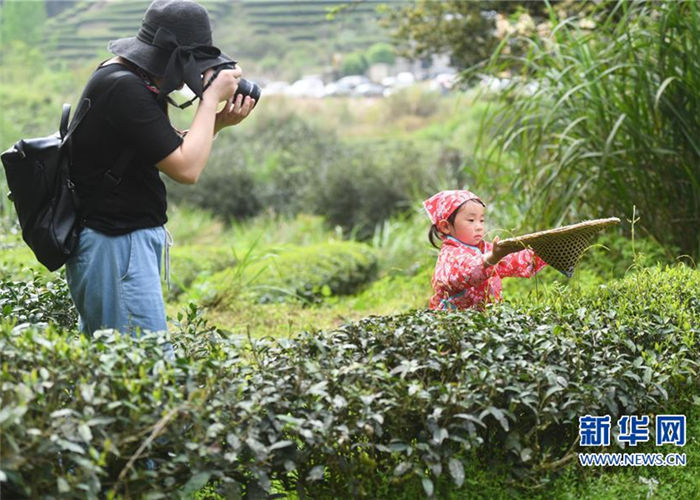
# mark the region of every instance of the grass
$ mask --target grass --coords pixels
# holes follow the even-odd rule
[[[7,220],[0,218],[0,279],[16,279],[14,280],[29,279],[32,275],[32,268],[44,274],[48,274],[49,271],[41,267],[30,250],[22,240],[18,227]]]
[[[369,284],[354,295],[328,298],[318,305],[304,305],[287,303],[261,304],[233,301],[227,309],[208,309],[205,317],[216,326],[239,333],[250,333],[255,336],[285,336],[301,330],[330,329],[348,321],[357,320],[370,314],[391,314],[425,306],[430,295],[430,276],[434,256],[427,243],[423,244],[424,232],[416,218],[387,221],[377,232],[371,244],[378,254],[380,272],[379,279]],[[174,209],[169,226],[176,242],[184,250],[193,245],[209,244],[224,247],[228,245],[240,256],[249,254],[248,266],[276,249],[286,246],[305,246],[327,242],[342,236],[325,227],[321,218],[303,215],[290,219],[275,217],[263,217],[227,228],[208,214],[185,208]],[[168,312],[172,318],[199,292],[191,290],[178,301],[167,303]]]
[[[599,217],[628,212],[635,205],[642,216],[639,226],[660,241],[695,257],[700,253],[700,242],[696,228],[700,219],[700,171],[697,167],[700,148],[697,139],[700,127],[695,110],[699,99],[700,63],[686,54],[698,52],[700,10],[695,2],[618,2],[614,10],[599,17],[595,31],[579,30],[576,19],[568,19],[554,28],[552,37],[528,42],[531,50],[527,57],[517,61],[522,82],[536,84],[533,91],[523,94],[522,86],[516,85],[502,95],[503,111],[488,118],[483,126],[497,130],[499,138],[494,144],[495,150],[515,153],[521,166],[517,189],[529,193],[529,213],[553,224],[588,217]],[[494,56],[493,61],[513,63],[511,59]],[[491,70],[498,72],[502,67],[495,63]]]

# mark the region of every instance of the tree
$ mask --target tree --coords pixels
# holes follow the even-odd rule
[[[399,45],[401,55],[414,59],[422,59],[435,54],[448,53],[454,66],[464,69],[488,59],[500,43],[507,39],[513,53],[523,52],[525,45],[515,35],[530,35],[548,26],[550,4],[560,10],[563,16],[588,8],[584,3],[570,0],[532,1],[513,1],[417,0],[409,5],[394,6],[388,5],[382,9],[383,17],[382,24],[392,30],[392,36]]]

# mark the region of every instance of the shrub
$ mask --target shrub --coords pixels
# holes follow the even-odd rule
[[[233,268],[222,271],[204,280],[213,291],[212,303],[225,307],[233,301],[246,297],[262,303],[296,300],[308,302],[319,302],[325,297],[355,293],[358,288],[372,280],[376,274],[377,260],[369,246],[360,243],[344,241],[339,241],[300,247],[291,247],[280,249],[277,254],[264,258],[250,261],[243,265],[243,269]],[[246,285],[244,290],[239,289],[242,283]]]
[[[222,136],[202,177],[195,186],[180,186],[168,181],[169,198],[176,203],[188,203],[208,210],[228,222],[247,218],[264,211],[287,216],[303,213],[322,215],[332,227],[339,226],[347,233],[353,231],[360,240],[371,236],[376,225],[392,215],[406,210],[415,198],[415,193],[432,179],[433,168],[426,168],[431,151],[400,141],[376,141],[343,143],[334,135],[291,113],[273,122],[262,121],[253,129],[237,135]]]
[[[274,488],[315,497],[376,497],[377,474],[389,479],[397,491],[418,481],[429,496],[438,478],[448,477],[458,486],[465,482],[465,465],[476,453],[492,463],[511,462],[520,473],[544,474],[575,456],[577,417],[583,415],[642,413],[676,408],[691,391],[697,392],[700,304],[699,272],[681,267],[643,271],[587,295],[567,296],[525,312],[503,305],[486,310],[447,314],[422,311],[388,317],[372,317],[331,332],[304,332],[282,341],[244,339],[215,332],[199,322],[195,306],[177,336],[176,360],[163,362],[161,345],[165,338],[150,334],[137,340],[102,331],[91,340],[54,329],[0,327],[0,347],[2,351],[0,433],[3,491],[9,495],[35,497],[58,493],[67,497],[164,496],[192,493],[211,479],[217,481],[226,497],[260,497]]]
[[[46,276],[30,271],[31,275],[27,280],[0,279],[0,311],[2,318],[11,319],[19,323],[53,323],[68,328],[77,326],[77,312],[72,302],[67,284],[63,278],[55,275]]]
[[[403,212],[407,212],[414,202],[416,192],[430,181],[430,170],[425,168],[424,157],[420,149],[412,145],[396,143],[381,143],[373,142],[371,149],[366,143],[346,147],[336,159],[335,163],[329,163],[318,168],[313,188],[304,192],[307,205],[313,212],[324,216],[330,224],[339,226],[346,232],[353,232],[356,238],[362,240],[370,238],[378,225],[393,215]]]
[[[261,203],[256,194],[255,182],[251,173],[238,155],[231,155],[230,148],[221,148],[214,157],[213,166],[207,169],[198,182],[196,187],[178,184],[173,181],[168,181],[168,196],[176,203],[187,203],[211,212],[215,214],[228,223],[234,220],[248,218],[258,213],[261,207]],[[226,158],[226,165],[220,164],[222,156]]]
[[[361,75],[365,73],[369,66],[368,62],[364,54],[358,52],[354,52],[344,56],[342,61],[340,70],[342,75]]]
[[[225,268],[236,264],[235,254],[231,248],[205,245],[192,245],[183,247],[174,247],[171,251],[171,278],[172,284],[169,293],[169,297],[176,297],[186,290],[196,278],[210,275]]]
[[[381,63],[392,64],[396,61],[396,52],[392,45],[385,43],[375,43],[367,49],[366,58],[369,64]]]
[[[222,134],[213,150],[207,167],[197,184],[193,186],[182,186],[168,180],[168,196],[176,203],[186,203],[209,210],[226,221],[245,219],[265,210],[287,215],[299,213],[305,205],[303,197],[304,190],[314,185],[315,177],[314,172],[322,165],[335,159],[338,145],[336,136],[311,125],[296,114],[289,114],[269,120],[259,119],[252,129],[242,129],[236,134]]]

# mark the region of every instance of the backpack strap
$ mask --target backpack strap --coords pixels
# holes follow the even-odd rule
[[[70,108],[71,108],[70,104],[64,103],[63,106],[60,124],[59,127],[59,133],[62,140],[67,136],[67,134],[70,112]]]
[[[59,131],[62,139],[62,144],[66,143],[90,109],[91,107],[91,100],[88,98],[83,98],[80,102],[71,122],[68,125],[68,116],[70,112],[70,104],[64,104]]]

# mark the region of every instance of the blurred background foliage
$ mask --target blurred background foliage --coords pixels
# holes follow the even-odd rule
[[[696,105],[700,67],[688,53],[697,50],[697,8],[694,2],[387,2],[366,1],[356,5],[318,5],[302,16],[300,7],[286,17],[278,4],[206,2],[223,45],[254,72],[261,60],[280,51],[304,50],[304,43],[315,41],[329,52],[315,61],[296,61],[298,72],[321,66],[333,58],[326,30],[363,16],[394,28],[382,30],[372,43],[358,34],[341,49],[366,61],[388,61],[398,53],[418,58],[437,53],[448,53],[455,67],[463,69],[464,91],[445,96],[417,85],[381,100],[295,100],[267,98],[249,121],[219,139],[206,174],[194,189],[169,185],[172,204],[188,203],[209,211],[228,223],[266,213],[294,216],[301,213],[319,214],[346,234],[366,241],[383,220],[418,209],[420,200],[441,188],[470,187],[489,199],[495,227],[513,231],[532,230],[586,218],[616,215],[629,220],[636,206],[638,231],[655,239],[673,253],[677,251],[697,259],[700,248],[698,228],[700,208]],[[84,81],[102,56],[106,38],[130,34],[147,1],[107,3],[101,10],[85,2],[38,2],[2,2],[2,51],[0,139],[5,148],[22,136],[47,134],[55,129],[61,102],[76,102]],[[69,43],[52,27],[79,22],[82,47],[94,45],[92,58],[68,51]],[[498,91],[470,83],[488,77],[505,82]],[[315,40],[293,39],[292,28],[305,27]],[[185,127],[192,115],[173,112],[175,123]],[[12,213],[3,196],[2,214]],[[438,30],[429,26],[434,19],[442,20]],[[292,36],[282,44],[275,37]]]

